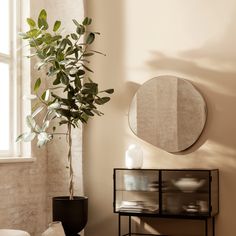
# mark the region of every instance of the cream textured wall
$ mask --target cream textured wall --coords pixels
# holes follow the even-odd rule
[[[47,182],[47,169],[46,148],[39,149],[35,148],[35,144],[32,144],[32,156],[37,157],[36,161],[27,163],[18,163],[0,164],[0,228],[5,228],[20,229],[28,231],[33,236],[39,236],[46,226],[46,216]],[[34,70],[30,70],[28,79],[35,76]],[[34,2],[32,1],[30,7],[34,7]],[[39,2],[37,6],[41,7]]]
[[[46,162],[45,149],[40,151],[40,154],[35,151],[33,152],[33,156],[41,156],[35,162],[25,163],[18,163],[0,164],[0,212],[0,228],[5,228],[20,229],[28,231],[33,236],[39,236],[46,226],[46,179],[47,175],[46,168]]]
[[[130,143],[140,143],[144,150],[144,167],[157,168],[184,168],[199,167],[220,168],[220,213],[216,220],[216,236],[234,236],[236,232],[236,225],[234,221],[236,190],[236,141],[235,137],[236,129],[235,121],[236,109],[236,50],[235,46],[236,36],[235,24],[236,20],[236,2],[232,0],[205,1],[201,0],[118,0],[88,0],[87,5],[87,14],[94,19],[94,29],[102,33],[100,38],[94,47],[106,53],[106,57],[96,57],[93,62],[94,77],[102,86],[115,88],[115,93],[111,102],[103,108],[105,116],[93,120],[86,126],[84,131],[85,191],[89,198],[89,223],[86,229],[86,236],[92,236],[115,235],[117,231],[117,216],[112,213],[112,168],[117,167],[124,167],[124,153]],[[151,78],[163,74],[173,74],[188,79],[201,91],[207,101],[208,109],[208,118],[206,127],[200,139],[191,150],[181,155],[169,154],[140,140],[133,135],[128,126],[127,113],[131,99],[139,85]],[[163,232],[171,228],[175,230],[175,235],[183,235],[182,229],[186,229],[185,235],[198,235],[198,223],[176,221],[176,227],[167,227],[172,221],[162,221],[158,224]],[[150,224],[150,230],[154,224]],[[195,232],[191,234],[191,228]]]

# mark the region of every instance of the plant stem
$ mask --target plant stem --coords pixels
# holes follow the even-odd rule
[[[72,144],[71,129],[71,125],[69,122],[68,127],[68,140],[69,148],[68,155],[69,171],[69,199],[72,200],[73,200],[74,190],[73,175],[72,158],[72,152],[71,154]]]

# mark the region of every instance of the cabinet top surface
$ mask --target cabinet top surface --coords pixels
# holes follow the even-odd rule
[[[126,170],[133,171],[131,170],[142,171],[219,171],[219,169],[213,168],[190,168],[174,169],[154,169],[150,168],[140,169],[136,169],[120,168],[114,168],[114,170]]]

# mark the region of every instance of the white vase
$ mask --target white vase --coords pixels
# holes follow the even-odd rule
[[[132,146],[131,144],[126,152],[125,159],[126,168],[127,167],[128,169],[141,168],[142,168],[143,162],[143,153],[142,149],[140,145],[132,144]]]
[[[42,233],[42,236],[65,236],[65,233],[61,222],[60,221],[56,221],[51,223],[50,222],[48,229]]]

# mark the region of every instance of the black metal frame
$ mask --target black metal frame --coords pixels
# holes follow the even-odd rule
[[[142,171],[157,171],[160,184],[159,185],[159,212],[154,214],[152,213],[140,213],[124,212],[116,211],[116,205],[115,207],[116,199],[116,171],[119,170],[126,170],[130,171],[130,169],[122,168],[115,168],[113,171],[113,179],[114,183],[113,196],[113,205],[114,213],[118,213],[118,236],[122,236],[141,235],[150,235],[157,236],[157,234],[153,234],[135,233],[132,232],[131,220],[132,216],[139,217],[146,217],[165,218],[180,219],[201,220],[205,222],[205,231],[204,236],[208,236],[209,222],[210,221],[212,229],[212,235],[215,236],[215,215],[219,213],[218,212],[214,215],[212,215],[211,198],[211,171],[215,171],[217,172],[218,184],[218,192],[219,190],[219,170],[217,169],[133,169],[131,170]],[[201,215],[185,214],[187,215],[178,214],[180,215],[163,214],[162,207],[162,172],[165,171],[207,171],[209,175],[208,174],[209,182],[208,180],[209,186],[208,185],[209,193],[209,205],[208,214]],[[129,220],[128,233],[121,235],[121,216],[126,216]],[[218,200],[218,209],[216,210],[219,210],[219,197]]]
[[[169,235],[157,234],[140,233],[136,233],[132,232],[132,228],[131,221],[132,216],[138,217],[137,216],[137,214],[125,213],[127,214],[121,213],[119,213],[118,216],[118,236],[130,236],[135,235],[160,236],[167,236]],[[212,232],[212,236],[215,236],[215,218],[214,216],[212,217],[196,218],[192,218],[182,217],[183,219],[198,220],[202,220],[205,222],[204,235],[204,236],[208,236],[208,223],[210,218],[211,220]],[[124,234],[121,234],[121,216],[127,216],[129,221],[128,228],[128,233]],[[162,218],[173,218],[175,219],[177,217],[167,217],[155,216],[153,217]]]

